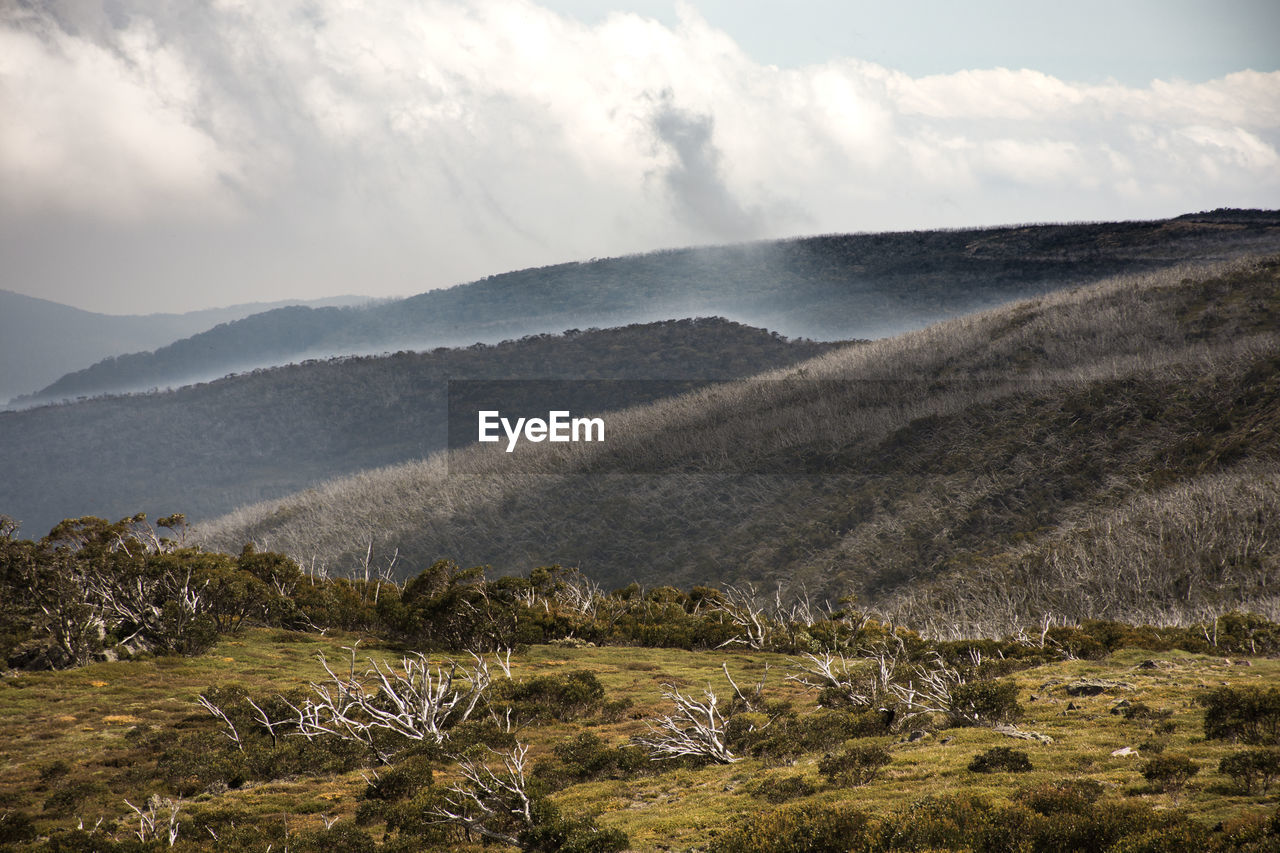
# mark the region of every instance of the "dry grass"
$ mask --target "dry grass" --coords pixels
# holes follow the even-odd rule
[[[1131,560],[1119,577],[1109,568],[1076,611],[1139,618],[1191,619],[1210,608],[1275,606],[1261,596],[1275,576],[1277,539],[1266,521],[1237,526],[1250,500],[1274,505],[1277,463],[1275,361],[1280,348],[1280,262],[1255,259],[1104,281],[829,354],[792,369],[699,391],[610,418],[606,445],[524,445],[513,455],[488,446],[337,480],[287,499],[243,508],[202,529],[206,543],[233,550],[248,540],[338,573],[354,566],[367,548],[410,573],[443,556],[512,573],[552,562],[575,565],[607,584],[781,579],[836,595],[850,591],[914,618],[925,617],[902,593],[924,581],[947,577],[952,604],[933,615],[945,622],[967,607],[964,591],[997,581],[1009,600],[969,622],[1016,621],[1047,611],[1067,613],[1061,588],[1036,583],[1041,559],[1059,566],[1064,583],[1085,567]],[[1177,546],[1195,575],[1188,589],[1169,578],[1143,579],[1156,562],[1144,532],[1152,525],[1207,530],[1231,526],[1218,540],[1186,539]],[[1116,541],[1079,544],[1117,530]]]
[[[985,728],[949,729],[910,743],[904,733],[860,741],[886,746],[893,758],[880,778],[856,790],[826,787],[817,771],[818,753],[803,754],[793,766],[748,758],[734,765],[691,768],[655,763],[653,775],[573,785],[554,796],[569,814],[599,813],[599,824],[627,831],[635,850],[687,849],[701,845],[743,815],[771,807],[752,792],[760,780],[800,774],[818,789],[809,802],[855,802],[859,808],[878,815],[926,796],[971,793],[1006,802],[1018,787],[1067,778],[1093,779],[1104,786],[1107,796],[1140,799],[1162,807],[1181,807],[1206,826],[1244,814],[1275,810],[1275,800],[1234,793],[1216,770],[1219,759],[1237,747],[1201,737],[1202,711],[1191,702],[1203,688],[1280,683],[1280,661],[1254,658],[1246,662],[1176,652],[1154,653],[1130,649],[1099,661],[1064,661],[1013,674],[1026,715],[1021,727],[1053,736],[1052,744],[1014,742]],[[211,684],[239,683],[258,696],[302,685],[321,674],[312,656],[320,649],[335,657],[351,637],[282,642],[273,631],[253,630],[199,658],[94,664],[79,670],[7,677],[0,681],[0,805],[36,816],[43,831],[104,817],[110,822],[128,815],[123,798],[136,802],[155,787],[138,774],[154,757],[137,753],[125,735],[130,725],[149,728],[213,724],[191,701]],[[722,660],[740,682],[758,679],[766,663],[772,666],[765,697],[789,702],[801,715],[813,710],[816,696],[783,679],[789,660],[779,654],[622,648],[560,648],[537,646],[512,658],[515,679],[582,668],[597,674],[609,699],[631,699],[631,713],[615,723],[590,718],[521,729],[535,761],[548,757],[556,744],[587,730],[615,746],[644,731],[643,718],[664,710],[661,683],[723,687]],[[238,809],[255,821],[288,824],[294,832],[322,827],[323,817],[351,816],[365,783],[359,772],[248,784],[241,789],[197,795],[183,803],[184,821],[213,810]],[[1162,739],[1166,754],[1188,755],[1202,770],[1182,794],[1150,793],[1140,775],[1141,757],[1112,757],[1112,751]],[[965,768],[974,755],[992,747],[1012,745],[1029,752],[1034,770],[1023,774],[975,774]],[[46,813],[41,806],[54,789],[82,782],[99,786],[69,815]],[[1159,735],[1152,720],[1130,720],[1109,711],[1118,700],[1141,701],[1157,711],[1169,711],[1169,732]],[[1068,698],[1064,685],[1081,677],[1114,679],[1128,686],[1091,698]],[[40,771],[59,759],[69,764],[67,776],[44,781]],[[1158,669],[1139,668],[1138,663],[1154,656],[1167,662]],[[136,717],[131,725],[112,718]],[[445,766],[437,780],[451,778]]]

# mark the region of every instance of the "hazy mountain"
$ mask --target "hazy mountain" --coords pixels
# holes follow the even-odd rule
[[[301,303],[297,301],[245,304],[178,314],[112,315],[91,312],[49,301],[0,289],[0,403],[20,394],[30,394],[70,371],[81,369],[108,356],[137,351],[141,348],[155,348],[215,326],[288,304],[327,305],[350,305],[368,301],[364,297],[346,296]]]
[[[605,585],[751,581],[835,596],[849,593],[926,623],[934,614],[952,631],[977,622],[1011,625],[1046,611],[1065,619],[1186,617],[1239,604],[1280,610],[1273,579],[1280,568],[1280,256],[1114,279],[950,321],[867,345],[844,348],[764,378],[718,386],[614,416],[605,446],[526,444],[511,454],[487,444],[444,458],[358,474],[282,500],[242,509],[204,529],[209,544],[234,550],[248,540],[342,572],[371,551],[411,575],[441,556],[513,573],[556,562],[579,567]]]
[[[354,357],[265,370],[169,392],[111,397],[0,414],[0,512],[23,522],[26,534],[39,537],[63,518],[92,514],[116,519],[144,510],[154,517],[181,510],[194,520],[225,512],[243,503],[281,496],[340,474],[421,458],[446,446],[447,379],[608,379],[576,388],[575,411],[606,410],[672,393],[688,386],[681,382],[617,383],[618,379],[700,380],[739,377],[802,360],[830,349],[834,345],[785,340],[768,332],[714,318],[525,339],[497,345],[379,357]],[[513,403],[547,409],[539,383],[517,384]]]
[[[1157,269],[1192,260],[1218,260],[1249,251],[1280,251],[1280,212],[1218,211],[1155,222],[1025,226],[945,231],[841,235],[655,253],[517,271],[444,290],[358,309],[281,309],[223,325],[155,351],[110,359],[62,378],[39,393],[42,400],[170,386],[307,357],[461,345],[576,327],[607,326],[684,316],[719,315],[789,335],[831,340],[885,336],[971,311],[1121,273]]]

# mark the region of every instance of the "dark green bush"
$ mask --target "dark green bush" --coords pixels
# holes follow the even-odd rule
[[[339,822],[328,828],[308,832],[289,838],[288,850],[299,853],[373,853],[377,848],[372,837],[351,823]]]
[[[361,797],[365,800],[398,801],[411,797],[421,789],[434,785],[434,775],[429,761],[419,756],[413,756],[395,765],[379,769],[370,774],[368,783]]]
[[[1170,756],[1162,755],[1144,762],[1141,769],[1142,774],[1154,788],[1163,791],[1178,791],[1201,769],[1195,762],[1184,756]]]
[[[819,772],[829,784],[841,787],[852,787],[866,784],[873,780],[880,770],[891,761],[891,755],[880,746],[850,746],[839,752],[824,756],[818,763]]]
[[[585,732],[557,745],[553,751],[557,761],[540,763],[535,769],[535,775],[552,788],[559,788],[571,784],[605,778],[625,778],[641,772],[650,766],[646,750],[630,745],[610,748],[597,734]]]
[[[867,831],[869,817],[849,804],[812,804],[804,803],[784,806],[769,812],[753,814],[712,841],[708,848],[709,853],[844,853],[860,847]]]
[[[970,771],[982,773],[1001,772],[1026,772],[1034,769],[1026,752],[1009,747],[995,747],[975,756],[967,766]]]
[[[37,834],[35,825],[30,816],[21,811],[11,810],[0,812],[0,845],[14,844],[33,840]]]
[[[104,792],[107,788],[100,782],[75,782],[62,785],[54,789],[46,799],[43,805],[43,810],[49,814],[62,816],[71,814],[77,811],[85,801]]]
[[[1232,688],[1220,687],[1198,698],[1198,702],[1205,707],[1204,734],[1207,739],[1225,739],[1253,745],[1280,745],[1280,688],[1273,687],[1267,690],[1257,687]]]
[[[1018,791],[1014,796],[1015,801],[1042,815],[1064,814],[1079,815],[1088,814],[1103,792],[1103,787],[1099,782],[1088,779],[1068,779],[1039,784]]]
[[[1257,748],[1234,753],[1221,759],[1219,766],[1219,772],[1233,779],[1243,792],[1249,794],[1259,789],[1265,794],[1280,776],[1280,748]]]
[[[519,838],[522,850],[531,853],[619,853],[629,847],[629,837],[618,829],[600,829],[591,818],[573,818],[565,816],[556,806],[544,797],[535,797],[532,806],[533,826],[520,833]]]
[[[599,711],[603,705],[605,691],[595,674],[586,670],[575,670],[562,675],[538,676],[525,681],[504,683],[500,692],[502,698],[508,702],[513,711],[513,716],[525,721],[553,719],[561,721],[570,721]]]
[[[1014,722],[1022,717],[1023,709],[1017,700],[1018,688],[1014,682],[997,680],[972,682],[958,685],[951,690],[951,701],[950,716],[953,723],[959,725],[967,725],[977,721],[984,723]]]
[[[726,725],[726,736],[729,746],[736,752],[778,761],[790,760],[804,753],[832,749],[850,739],[888,734],[887,717],[879,711],[823,708],[803,716],[787,711],[772,717],[758,713],[736,714]]]

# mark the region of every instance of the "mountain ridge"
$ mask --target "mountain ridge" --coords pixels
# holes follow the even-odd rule
[[[65,375],[30,398],[37,401],[182,385],[242,370],[311,357],[465,345],[585,326],[614,326],[689,316],[722,316],[796,337],[831,340],[880,337],[968,312],[1118,274],[1156,269],[1191,260],[1216,261],[1250,251],[1280,251],[1280,212],[1222,210],[1148,222],[1046,224],[948,230],[831,235],[713,247],[678,249],[514,271],[361,309],[319,309],[319,313],[283,310],[220,326],[154,352],[130,354]]]

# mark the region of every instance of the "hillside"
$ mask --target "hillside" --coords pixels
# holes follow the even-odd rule
[[[578,566],[606,586],[748,582],[835,597],[851,593],[920,627],[955,633],[1005,631],[1041,617],[1182,620],[1237,605],[1275,613],[1280,537],[1280,258],[1273,257],[1124,277],[941,323],[923,330],[829,354],[768,377],[709,389],[613,417],[606,445],[524,445],[511,455],[491,446],[338,480],[293,497],[240,510],[204,529],[207,543],[234,550],[247,540],[341,572],[371,552],[410,574],[443,557],[514,573],[550,563]]]
[[[170,392],[114,397],[0,413],[0,512],[21,520],[28,535],[42,535],[63,518],[94,514],[115,519],[144,510],[155,518],[179,510],[195,521],[224,513],[243,503],[286,495],[332,477],[424,457],[446,445],[448,379],[600,379],[614,384],[584,387],[580,411],[612,409],[666,395],[687,386],[677,384],[616,384],[619,379],[709,380],[741,377],[799,361],[831,349],[833,345],[786,340],[768,332],[717,319],[698,319],[530,338],[490,346],[311,362],[231,377]]]
[[[31,393],[69,372],[91,365],[106,357],[161,346],[222,324],[281,307],[286,303],[256,303],[177,314],[111,315],[90,312],[46,300],[0,290],[0,404],[15,396]],[[357,296],[306,302],[311,306],[353,304],[364,301]]]
[[[154,351],[113,358],[63,377],[33,396],[39,401],[172,386],[309,357],[455,346],[586,326],[611,326],[677,317],[718,315],[796,336],[828,340],[881,337],[972,311],[1114,275],[1154,270],[1193,260],[1220,260],[1252,251],[1280,251],[1280,212],[1224,210],[1154,222],[1099,223],[828,236],[711,248],[679,250],[522,270],[363,309],[282,309],[218,327]]]
[[[177,804],[177,850],[452,851],[510,850],[423,817],[460,778],[450,757],[470,745],[496,768],[517,740],[528,747],[530,774],[561,812],[624,835],[628,851],[711,850],[720,853],[765,853],[790,850],[1130,850],[1119,839],[1147,841],[1140,849],[1265,853],[1280,837],[1275,790],[1246,792],[1221,768],[1223,760],[1249,752],[1249,747],[1202,737],[1204,711],[1187,700],[1206,695],[1205,682],[1244,690],[1277,683],[1280,666],[1274,659],[1124,649],[1096,660],[1050,661],[1013,674],[1024,728],[1051,736],[1050,744],[1011,739],[985,727],[889,732],[869,726],[854,714],[817,706],[816,693],[784,679],[804,658],[767,652],[534,646],[512,657],[510,680],[494,664],[495,698],[505,686],[572,684],[571,676],[588,672],[602,694],[570,714],[554,703],[514,736],[482,722],[459,726],[443,748],[420,744],[388,768],[357,752],[286,737],[274,748],[264,732],[239,721],[248,750],[239,756],[218,723],[196,704],[198,696],[301,696],[310,679],[324,680],[316,653],[341,662],[355,638],[257,629],[224,640],[203,657],[98,663],[68,672],[23,674],[0,681],[0,726],[6,760],[0,770],[0,809],[11,839],[56,838],[13,849],[159,850],[169,825],[165,798]],[[733,712],[721,664],[747,689],[763,678],[775,728],[754,734],[755,748],[733,764],[650,761],[628,739],[647,734],[645,721],[672,712],[662,693],[671,682],[697,692],[710,683]],[[880,749],[888,762],[864,780],[833,774],[823,760],[843,745],[845,754]],[[1151,784],[1142,775],[1148,761],[1162,756],[1189,761],[1196,772],[1189,783]],[[125,801],[144,809],[155,794],[162,840],[149,848],[127,847],[140,823]],[[975,758],[1001,748],[1023,754],[1028,766],[1018,772],[972,770]],[[1112,686],[1086,699],[1067,692],[1083,680]],[[359,647],[376,659],[395,659],[395,651],[368,644]],[[737,730],[765,715],[737,710]],[[991,838],[1019,838],[1027,847],[996,847]],[[571,849],[620,850],[604,845]]]

